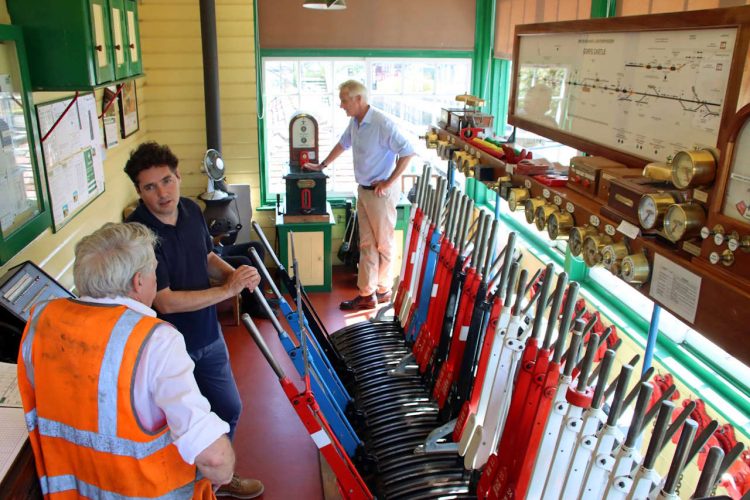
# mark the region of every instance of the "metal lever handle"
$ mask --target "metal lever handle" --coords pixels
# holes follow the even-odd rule
[[[625,393],[634,367],[630,365],[624,365],[618,378],[617,384],[613,398],[613,400],[608,417],[607,425],[611,427],[614,426],[619,418],[623,406]]]
[[[558,331],[558,336],[553,357],[553,361],[557,363],[561,361],[565,345],[565,341],[569,333],[579,290],[580,285],[576,282],[571,282],[568,288],[566,300],[563,313]],[[571,367],[575,364],[575,359],[578,355],[578,348],[580,341],[580,336],[578,342],[574,347],[571,340]]]
[[[545,269],[545,277],[541,287],[537,295],[538,295],[537,306],[531,333],[530,339],[538,337],[542,324],[544,311],[547,305],[547,301],[551,287],[552,278],[554,270],[554,266],[550,262]]]
[[[675,407],[673,402],[666,400],[661,403],[653,432],[652,432],[647,451],[643,460],[643,468],[649,470],[653,469],[654,465],[659,454],[666,436],[667,431],[671,421],[671,417]]]
[[[717,481],[720,468],[723,459],[725,455],[723,449],[717,446],[714,446],[709,449],[705,463],[694,493],[691,498],[700,498],[712,495],[712,491]]]
[[[599,364],[599,375],[592,399],[591,407],[597,409],[601,407],[604,397],[605,389],[607,386],[607,381],[613,365],[615,355],[615,351],[612,349],[608,349]]]
[[[271,278],[270,274],[267,269],[260,257],[255,248],[250,247],[250,251],[252,259],[262,276],[270,285],[272,291],[277,298],[281,298],[282,295],[274,282]]]
[[[587,387],[587,383],[588,377],[593,365],[594,359],[599,348],[600,338],[597,334],[592,334],[589,338],[588,344],[586,348],[587,349],[583,359],[578,377],[578,382],[576,388],[577,392],[582,393]]]
[[[262,229],[256,221],[252,221],[251,224],[254,230],[258,236],[261,242],[264,246],[268,254],[272,259],[277,267],[281,270],[285,269],[279,260]]]
[[[272,353],[265,342],[261,334],[248,314],[244,313],[241,317],[241,321],[250,334],[259,349],[279,379],[285,379],[285,374],[283,370],[276,360]]]
[[[547,322],[547,326],[543,343],[543,349],[549,349],[552,339],[556,322],[560,312],[560,308],[562,304],[563,298],[568,281],[567,273],[561,272],[558,277],[552,303]]]
[[[640,385],[640,389],[633,416],[625,441],[625,446],[629,448],[633,448],[643,429],[643,422],[649,401],[653,392],[653,385],[647,382],[642,382]]]
[[[698,425],[693,419],[688,419],[684,425],[677,446],[664,486],[663,491],[670,495],[675,493],[679,478],[687,461],[688,454],[697,430]]]

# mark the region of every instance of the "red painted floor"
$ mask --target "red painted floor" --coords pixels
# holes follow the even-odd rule
[[[243,412],[233,441],[237,457],[237,471],[241,476],[259,478],[265,485],[264,499],[293,499],[316,500],[323,498],[318,452],[281,388],[278,380],[243,326],[223,326],[224,334],[228,345],[232,365],[244,406]],[[374,313],[344,313],[338,309],[338,304],[357,295],[356,274],[348,268],[333,268],[333,292],[309,293],[316,310],[330,333],[346,325],[367,319]],[[269,320],[255,321],[264,338],[289,378],[301,388],[302,382],[280,342]],[[292,330],[282,317],[281,324],[288,331]]]

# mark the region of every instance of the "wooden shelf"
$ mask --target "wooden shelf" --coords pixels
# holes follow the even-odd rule
[[[644,253],[653,271],[654,255],[659,255],[688,272],[698,276],[701,280],[697,309],[694,321],[690,321],[668,306],[650,296],[651,279],[642,285],[629,285],[656,302],[746,364],[750,364],[750,346],[745,339],[750,323],[750,283],[733,275],[729,269],[709,264],[705,259],[691,254],[656,235],[641,235],[636,238],[630,238],[616,230],[619,223],[601,213],[602,202],[565,187],[550,187],[539,182],[533,177],[521,175],[511,175],[513,186],[529,188],[531,197],[541,197],[560,206],[562,211],[571,205],[576,227],[590,224],[593,216],[599,220],[599,233],[607,232],[615,242],[624,241],[628,246],[630,254]],[[447,139],[462,148],[472,146],[446,130],[436,130],[441,141]],[[480,151],[480,163],[506,168],[505,162]]]

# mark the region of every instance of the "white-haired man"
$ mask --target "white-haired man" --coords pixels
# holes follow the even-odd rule
[[[352,148],[355,179],[359,185],[357,196],[357,214],[359,226],[360,254],[357,285],[360,293],[354,299],[342,302],[339,307],[344,310],[373,309],[377,304],[390,301],[392,284],[391,266],[395,245],[394,238],[397,213],[395,208],[401,192],[396,183],[415,153],[412,145],[399,131],[394,122],[382,112],[368,104],[366,87],[356,80],[349,80],[339,86],[340,106],[351,119],[340,140],[324,160],[318,164],[307,163],[304,168],[321,171],[348,149]]]
[[[18,366],[18,380],[41,488],[46,497],[68,493],[91,498],[127,497],[214,498],[213,486],[228,483],[233,477],[235,457],[227,434],[230,426],[211,411],[208,401],[201,395],[193,374],[193,363],[186,350],[183,336],[171,325],[156,318],[150,306],[156,294],[156,260],[154,252],[155,235],[142,224],[108,224],[82,239],[75,247],[74,280],[81,299],[58,299],[36,305],[23,336]]]

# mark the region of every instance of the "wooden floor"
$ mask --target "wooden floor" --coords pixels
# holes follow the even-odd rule
[[[242,476],[260,479],[265,485],[264,499],[279,500],[285,499],[317,500],[323,498],[318,452],[283,392],[277,378],[243,326],[222,326],[229,350],[232,366],[244,406],[234,440],[234,446],[237,456],[237,472]],[[356,297],[356,275],[349,268],[333,268],[333,292],[309,293],[317,312],[331,333],[347,325],[367,319],[373,312],[344,313],[338,309],[339,302]],[[280,342],[277,334],[268,320],[256,322],[265,340],[290,379],[302,387],[301,380]],[[282,327],[291,332],[290,326],[281,318]]]

